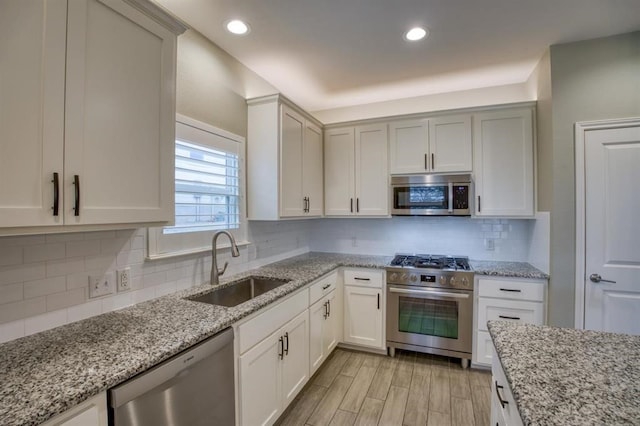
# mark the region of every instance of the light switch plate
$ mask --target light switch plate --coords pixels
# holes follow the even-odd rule
[[[103,296],[115,293],[115,279],[113,270],[100,275],[89,275],[89,298],[94,298]]]

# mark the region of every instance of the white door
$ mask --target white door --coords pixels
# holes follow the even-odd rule
[[[354,127],[349,128],[331,129],[325,132],[324,150],[325,216],[344,216],[354,214],[355,210],[355,185],[354,158],[355,150]]]
[[[114,0],[69,1],[67,37],[65,119],[65,175],[64,179],[65,199],[65,225],[171,221],[173,219],[175,130],[175,94],[172,89],[175,79],[176,37],[171,31],[125,2]],[[74,176],[78,177],[79,185],[74,185]],[[73,208],[79,203],[79,212]]]
[[[337,303],[336,295],[338,291],[334,290],[326,297],[328,315],[323,328],[322,337],[322,344],[325,357],[328,356],[337,345],[338,341],[338,327],[337,327],[340,315],[340,310],[341,306]]]
[[[382,348],[382,305],[383,303],[380,289],[352,286],[345,286],[344,341],[349,343],[378,348]]]
[[[66,20],[66,0],[32,1],[0,1],[0,227],[15,227],[41,225],[61,225],[63,212],[62,193],[63,167],[65,58]],[[58,216],[53,213],[55,188],[54,173],[58,174],[59,183]]]
[[[389,123],[390,145],[390,174],[423,173],[429,171],[430,167],[428,158],[429,142],[429,137],[428,120],[412,120],[408,121]]]
[[[324,349],[324,336],[326,327],[325,323],[327,319],[327,298],[322,298],[309,308],[309,313],[310,317],[309,322],[309,343],[310,374],[313,374],[322,364],[326,356]]]
[[[276,332],[252,348],[239,358],[240,402],[240,424],[246,426],[272,424],[277,418],[281,411],[281,353],[283,345],[280,333]]]
[[[429,159],[432,172],[471,172],[472,168],[471,115],[461,115],[459,116],[448,116],[431,118],[429,121],[429,145],[430,157]]]
[[[282,399],[283,409],[289,405],[304,386],[308,380],[309,376],[309,312],[306,310],[288,323],[283,329],[282,334],[284,337],[284,358],[282,364]]]
[[[360,126],[355,128],[355,190],[356,200],[355,211],[358,216],[385,216],[389,214],[389,201],[388,142],[387,127],[385,123],[366,126]]]
[[[281,111],[281,140],[280,187],[281,207],[280,216],[284,217],[297,216],[302,216],[304,208],[303,183],[302,177],[303,175],[303,141],[305,125],[303,117],[292,110],[283,105]]]
[[[323,155],[322,130],[318,127],[308,122],[305,126],[303,157],[303,188],[304,196],[308,198],[307,205],[307,216],[321,216],[323,212]]]
[[[584,137],[585,202],[584,206],[585,228],[585,328],[590,329],[640,335],[640,188],[640,122],[636,121],[632,126],[617,128],[586,130]]]

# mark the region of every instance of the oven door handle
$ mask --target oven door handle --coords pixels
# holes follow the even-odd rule
[[[397,288],[393,287],[389,287],[389,291],[392,293],[409,294],[422,295],[433,296],[448,297],[460,299],[468,299],[470,294],[462,293],[456,293],[446,292],[435,290],[413,290]]]

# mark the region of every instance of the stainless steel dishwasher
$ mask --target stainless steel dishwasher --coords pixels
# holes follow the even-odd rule
[[[233,426],[235,422],[233,330],[229,328],[212,337],[109,390],[109,424],[113,426],[196,426],[200,425]]]

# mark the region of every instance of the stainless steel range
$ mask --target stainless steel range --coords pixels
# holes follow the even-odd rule
[[[467,367],[471,358],[472,342],[473,300],[473,284],[474,274],[469,265],[467,257],[415,254],[397,254],[387,269],[387,346],[392,357],[396,348],[461,358],[463,368]]]

